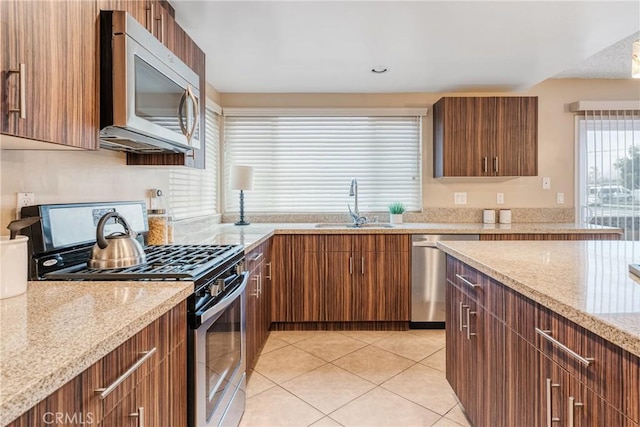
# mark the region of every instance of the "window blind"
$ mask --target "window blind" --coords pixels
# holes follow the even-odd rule
[[[245,194],[245,211],[261,213],[283,213],[346,212],[348,202],[353,208],[354,200],[348,195],[351,178],[357,178],[359,186],[359,206],[361,212],[386,211],[391,202],[403,202],[409,211],[421,210],[421,117],[325,116],[279,116],[275,117],[255,116],[227,116],[225,111],[224,176],[227,183],[231,164],[254,166],[254,188]],[[238,192],[227,190],[225,203],[227,212],[238,212]]]
[[[578,195],[581,219],[588,223],[624,228],[626,240],[640,241],[640,111],[625,110],[621,111],[586,111],[578,117],[579,176],[578,183]]]
[[[205,118],[206,129],[205,134],[205,170],[198,170],[186,168],[170,169],[170,179],[169,202],[175,219],[182,219],[218,213],[217,188],[217,178],[219,151],[220,129],[219,125],[220,117],[212,107],[207,106]]]

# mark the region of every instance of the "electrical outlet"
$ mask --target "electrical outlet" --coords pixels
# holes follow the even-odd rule
[[[17,197],[16,198],[17,202],[16,203],[16,218],[20,220],[20,212],[22,207],[26,206],[30,206],[35,204],[35,198],[34,193],[16,193]]]
[[[457,205],[466,205],[467,203],[467,193],[465,192],[455,192],[454,195],[454,204]]]
[[[543,177],[542,180],[542,186],[543,190],[547,190],[551,188],[551,178],[549,177]]]
[[[504,204],[504,193],[497,193],[496,203],[500,205],[503,204]]]
[[[556,199],[557,204],[564,204],[564,193],[560,192],[558,192],[557,195],[557,201]]]

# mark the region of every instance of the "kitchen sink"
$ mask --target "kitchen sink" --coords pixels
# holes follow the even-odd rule
[[[394,225],[387,223],[368,223],[357,226],[352,223],[320,223],[315,225],[316,228],[352,228],[356,229],[361,228],[393,228]]]

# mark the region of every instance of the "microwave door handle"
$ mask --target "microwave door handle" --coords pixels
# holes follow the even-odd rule
[[[199,108],[198,101],[190,86],[189,85],[187,93],[190,98],[192,103],[193,113],[193,122],[189,131],[187,135],[187,141],[190,143],[195,131],[199,117]]]
[[[178,109],[178,120],[180,127],[181,131],[184,135],[188,134],[186,126],[184,122],[184,117],[183,112],[185,104],[185,101],[188,94],[188,90],[185,90],[180,99]]]

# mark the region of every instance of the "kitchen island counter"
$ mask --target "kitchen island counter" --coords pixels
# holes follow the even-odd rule
[[[29,282],[27,293],[0,301],[0,425],[5,425],[28,410],[181,302],[193,292],[193,281],[177,282],[103,282],[69,281],[65,282]]]
[[[436,243],[441,250],[519,293],[637,356],[640,356],[640,278],[629,273],[628,264],[640,261],[640,243],[619,241],[514,241],[492,242],[460,242],[449,241]]]

